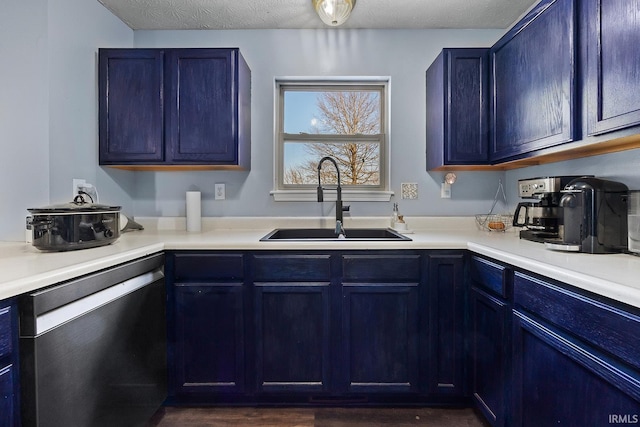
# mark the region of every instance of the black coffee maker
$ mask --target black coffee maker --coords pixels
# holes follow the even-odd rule
[[[562,243],[563,227],[563,209],[560,205],[561,191],[567,184],[580,176],[557,176],[553,177],[540,177],[518,180],[518,187],[519,197],[533,201],[519,203],[516,208],[513,221],[514,226],[524,227],[520,232],[520,238],[540,242],[553,241]]]
[[[564,211],[564,231],[562,243],[545,243],[549,249],[591,253],[613,253],[625,251],[627,247],[628,234],[627,211],[628,187],[623,183],[591,177],[584,177],[571,181],[562,192],[560,204]]]

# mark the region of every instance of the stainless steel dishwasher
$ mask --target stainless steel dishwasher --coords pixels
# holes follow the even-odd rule
[[[166,303],[163,268],[164,255],[153,255],[23,296],[19,300],[20,324],[20,376],[22,392],[22,426],[54,427],[143,426],[166,398]]]

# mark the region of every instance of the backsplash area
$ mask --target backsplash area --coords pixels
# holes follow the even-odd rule
[[[640,189],[640,149],[578,159],[544,165],[506,171],[506,185],[507,197],[510,203],[518,202],[517,180],[530,177],[565,175],[591,175],[610,180],[622,182],[632,189]]]

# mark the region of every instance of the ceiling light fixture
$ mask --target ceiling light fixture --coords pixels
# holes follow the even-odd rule
[[[355,4],[355,0],[312,0],[313,5],[316,12],[324,23],[330,26],[340,26],[348,19]]]

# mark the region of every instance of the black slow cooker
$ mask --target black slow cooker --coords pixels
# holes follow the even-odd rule
[[[88,248],[110,244],[117,240],[120,234],[119,220],[121,207],[98,204],[87,202],[81,195],[77,195],[72,202],[40,208],[27,209],[32,215],[32,243],[36,248],[46,251],[64,251]]]

